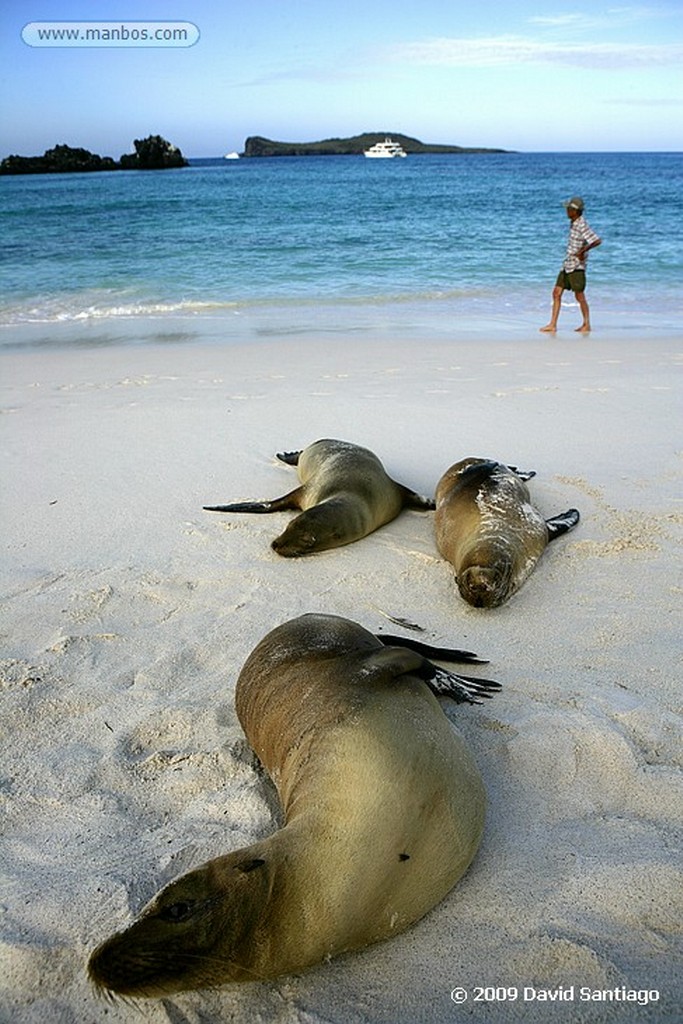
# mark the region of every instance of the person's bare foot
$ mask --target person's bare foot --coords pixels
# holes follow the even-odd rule
[[[591,331],[590,325],[585,325],[585,324],[575,329],[576,334],[577,333],[590,333]]]
[[[554,324],[549,324],[539,329],[541,333],[556,333],[557,328]]]

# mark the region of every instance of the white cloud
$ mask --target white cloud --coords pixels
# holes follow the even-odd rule
[[[558,27],[572,26],[576,25],[580,26],[584,24],[586,19],[584,15],[580,13],[568,13],[562,14],[532,17],[528,19],[531,24],[536,24],[545,26]]]
[[[567,11],[562,14],[538,14],[527,19],[530,25],[566,26],[572,25],[593,27],[597,25],[607,26],[622,25],[629,25],[647,19],[659,17],[669,12],[654,7],[632,6],[608,7],[599,13],[594,10],[589,13],[585,11]]]
[[[629,25],[646,20],[654,20],[675,15],[675,11],[662,8],[634,5],[609,7],[598,13],[594,12],[588,13],[584,11],[560,12],[534,16],[526,20],[531,24],[552,28],[575,28],[579,29],[616,28]]]
[[[683,44],[644,45],[634,44],[606,43],[569,44],[541,41],[520,36],[502,36],[475,39],[444,37],[397,45],[389,53],[390,59],[408,64],[427,66],[479,67],[528,64],[551,64],[569,67],[608,69],[658,67],[680,62],[683,57]]]

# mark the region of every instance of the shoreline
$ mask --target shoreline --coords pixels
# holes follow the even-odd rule
[[[481,308],[461,310],[459,301],[447,298],[428,301],[394,297],[379,301],[359,297],[336,301],[299,299],[230,304],[214,309],[162,310],[152,313],[96,314],[0,324],[0,357],[7,352],[56,349],[126,346],[201,344],[239,346],[282,337],[283,344],[363,337],[372,343],[387,343],[394,338],[421,344],[427,341],[458,344],[463,340],[533,342],[546,322],[551,302],[539,300],[535,289],[536,304],[516,311],[504,306],[497,310],[490,296],[481,298]],[[591,297],[594,326],[587,338],[601,343],[621,340],[643,342],[681,338],[678,319],[673,310],[643,311],[604,309]],[[577,304],[567,298],[563,303],[558,331],[548,339],[577,338],[574,328],[581,322]]]
[[[4,648],[0,667],[5,729],[2,754],[5,889],[0,927],[0,1019],[129,1024],[130,1007],[97,999],[86,980],[85,963],[94,946],[129,921],[165,882],[203,861],[262,837],[277,827],[271,795],[246,748],[234,711],[233,688],[243,660],[271,626],[310,609],[345,615],[373,630],[398,631],[386,616],[400,616],[425,627],[425,641],[465,647],[490,660],[483,674],[502,682],[502,692],[482,707],[442,706],[473,752],[489,794],[483,845],[466,877],[422,922],[396,938],[297,976],[144,1002],[145,1021],[306,1020],[313,1024],[424,1024],[453,1016],[452,990],[491,986],[659,992],[638,1014],[641,1024],[678,1021],[683,970],[679,947],[683,874],[673,855],[683,818],[680,772],[681,715],[677,658],[680,588],[671,568],[683,538],[680,450],[675,434],[683,345],[674,332],[574,335],[571,311],[557,336],[479,330],[424,334],[420,327],[273,336],[221,344],[215,340],[14,349],[0,352],[6,486],[0,498],[5,540],[0,568]],[[273,497],[294,487],[295,473],[273,457],[326,435],[371,447],[394,478],[425,494],[453,461],[479,454],[538,471],[528,487],[546,518],[574,505],[583,516],[576,530],[549,546],[532,576],[506,606],[488,613],[465,605],[435,547],[432,513],[408,512],[358,543],[303,559],[280,559],[268,545],[290,516],[219,515],[201,511],[204,503]],[[558,1009],[520,999],[482,1008],[487,1024],[552,1024]],[[567,1002],[586,1024],[629,1024],[628,1001]],[[142,338],[150,324],[131,325]]]

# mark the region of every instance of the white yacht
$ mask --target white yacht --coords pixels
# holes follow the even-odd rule
[[[229,160],[238,160],[240,157],[238,152],[234,151],[229,153],[225,154],[224,159]]]
[[[378,142],[363,152],[366,158],[391,158],[406,157],[407,153],[402,147],[400,143],[394,141],[387,136],[383,142]]]

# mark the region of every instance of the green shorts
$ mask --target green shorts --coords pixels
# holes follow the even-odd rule
[[[563,288],[565,290],[570,290],[574,292],[584,292],[586,285],[586,275],[584,270],[577,270],[569,272],[562,269],[558,275],[556,282],[556,286]]]

